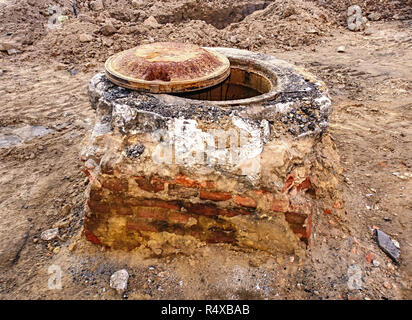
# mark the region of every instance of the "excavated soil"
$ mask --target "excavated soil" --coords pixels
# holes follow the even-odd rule
[[[412,204],[411,200],[412,152],[412,26],[411,1],[370,0],[312,1],[237,1],[233,4],[222,0],[197,1],[191,0],[149,1],[103,0],[104,7],[99,7],[99,1],[76,1],[76,18],[70,1],[26,0],[0,0],[0,48],[7,46],[16,50],[0,52],[0,299],[322,299],[412,299]],[[105,59],[114,53],[140,44],[166,40],[190,42],[204,46],[226,46],[267,53],[305,68],[324,80],[329,88],[334,108],[327,137],[335,143],[343,169],[344,217],[338,216],[332,207],[318,221],[305,259],[289,256],[271,256],[262,252],[236,250],[227,245],[200,246],[191,256],[177,254],[159,259],[121,251],[105,250],[86,241],[82,230],[84,191],[88,182],[82,171],[79,156],[82,140],[90,132],[94,115],[87,98],[87,83],[95,73],[102,70]],[[378,13],[363,32],[352,32],[345,28],[346,10],[350,4],[360,4],[366,15]],[[395,264],[379,248],[373,238],[374,227],[384,231],[400,243],[401,263]],[[110,274],[124,267],[130,273],[129,286],[125,294],[119,295],[109,287]],[[62,289],[48,289],[49,269],[53,264],[62,270]],[[59,226],[59,237],[49,242],[40,239],[41,231]],[[361,286],[354,288],[347,284],[354,269],[361,273]],[[68,20],[59,23],[58,15],[68,16]],[[345,46],[344,52],[337,52],[338,46]]]

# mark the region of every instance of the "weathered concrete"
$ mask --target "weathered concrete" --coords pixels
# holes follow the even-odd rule
[[[85,164],[84,170],[90,179],[86,205],[85,234],[90,241],[114,248],[129,249],[138,248],[148,250],[156,255],[190,251],[204,243],[229,243],[239,248],[253,248],[275,253],[279,251],[300,253],[310,239],[312,222],[322,206],[320,198],[336,196],[338,186],[336,156],[331,139],[323,135],[327,128],[331,105],[325,85],[309,74],[271,56],[233,49],[215,48],[228,57],[232,65],[250,69],[270,79],[272,88],[262,95],[234,101],[197,101],[169,95],[145,94],[119,87],[109,82],[103,73],[95,75],[88,86],[92,106],[96,111],[96,124],[82,151],[82,160]]]

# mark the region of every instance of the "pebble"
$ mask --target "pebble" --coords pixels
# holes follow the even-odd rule
[[[60,250],[60,247],[56,247],[53,249],[53,253],[55,254],[58,254]]]
[[[49,229],[44,231],[41,233],[40,238],[45,241],[49,241],[52,240],[58,236],[59,229],[57,228],[52,228],[54,229]]]
[[[8,55],[12,55],[17,54],[22,52],[14,48],[13,49],[7,50]]]
[[[392,241],[396,248],[400,249],[400,245],[398,241],[393,239],[392,240]]]
[[[390,258],[396,262],[398,262],[399,261],[400,251],[396,246],[393,241],[387,234],[382,231],[375,229],[375,234],[377,242],[379,246]]]
[[[0,70],[0,74],[1,76],[4,72],[1,68]]]
[[[157,21],[153,16],[150,16],[150,17],[146,19],[143,23],[143,25],[144,25],[151,28],[158,28],[160,25]]]
[[[83,43],[89,42],[93,40],[93,36],[89,34],[83,33],[84,34],[80,34],[79,36],[79,40],[82,44]]]
[[[373,261],[373,265],[376,267],[379,267],[380,266],[380,262],[379,261],[374,259]]]
[[[104,24],[100,29],[100,31],[103,35],[108,36],[109,36],[117,32],[117,29],[111,24]]]
[[[344,46],[340,46],[337,48],[337,52],[340,53],[346,52],[345,51],[345,47]]]
[[[379,13],[375,12],[372,13],[367,16],[370,21],[376,21],[381,19],[381,15]]]
[[[128,281],[129,277],[128,271],[124,269],[120,269],[122,270],[117,271],[113,274],[112,275],[110,279],[110,287],[116,290],[120,294],[124,292],[127,288]]]
[[[97,11],[102,10],[104,9],[104,5],[102,0],[96,0],[91,2],[90,1],[90,6],[92,10]]]

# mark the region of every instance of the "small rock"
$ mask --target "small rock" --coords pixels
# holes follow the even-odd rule
[[[282,17],[285,18],[286,18],[293,15],[297,13],[295,8],[293,6],[290,6],[286,7],[282,14]]]
[[[375,234],[377,242],[379,246],[390,258],[396,262],[398,262],[399,261],[400,251],[396,246],[393,241],[388,235],[383,232],[379,230],[375,229]]]
[[[372,263],[374,256],[375,255],[371,252],[369,252],[365,257],[368,263]]]
[[[4,51],[8,52],[10,50],[14,49],[18,49],[18,45],[15,43],[7,41],[4,41],[0,40],[0,51]]]
[[[100,29],[100,31],[103,35],[108,36],[109,36],[117,32],[117,29],[111,24],[104,24]]]
[[[345,52],[345,46],[340,46],[337,48],[337,52],[339,53],[341,53]]]
[[[372,13],[367,16],[370,21],[376,21],[381,19],[381,15],[379,13],[375,12]]]
[[[1,68],[0,70],[0,74],[1,76],[4,72]]]
[[[84,165],[86,169],[90,169],[90,170],[94,169],[97,165],[95,161],[94,160],[90,158],[90,159],[87,160]]]
[[[79,41],[83,43],[92,41],[93,40],[93,36],[90,35],[90,34],[82,33],[84,34],[80,34],[79,39]]]
[[[361,8],[357,5],[353,5],[348,8],[347,13],[347,25],[349,30],[353,31],[357,31],[364,30],[367,19],[364,17],[362,17],[362,12]]]
[[[58,254],[60,250],[60,247],[56,247],[53,249],[53,253],[55,254]]]
[[[69,16],[63,15],[59,15],[57,19],[59,23],[62,23],[69,20]]]
[[[90,2],[90,8],[95,11],[99,11],[104,9],[104,5],[102,0],[97,0]]]
[[[364,31],[364,35],[368,35],[366,36],[371,35],[374,33],[369,29],[368,29]]]
[[[13,49],[7,50],[8,55],[12,55],[21,53],[22,52],[14,48]]]
[[[52,228],[54,229],[49,229],[44,231],[41,233],[40,238],[45,241],[49,241],[52,240],[58,236],[59,229],[57,228]]]
[[[383,285],[384,285],[385,288],[389,289],[393,288],[392,287],[389,282],[385,281]]]
[[[380,266],[380,262],[379,261],[374,259],[373,261],[373,265],[376,267],[379,267]]]
[[[157,21],[153,16],[150,16],[150,17],[146,19],[143,23],[143,25],[144,25],[150,28],[158,28],[160,25]]]
[[[140,9],[140,7],[142,7],[144,3],[143,2],[142,0],[132,0],[132,6],[136,9]]]
[[[398,241],[393,239],[392,240],[392,241],[396,248],[400,249],[400,245]]]
[[[128,270],[123,269],[118,271],[117,271],[113,274],[112,275],[110,279],[110,287],[114,289],[119,293],[122,294],[127,288],[129,275],[127,271]]]

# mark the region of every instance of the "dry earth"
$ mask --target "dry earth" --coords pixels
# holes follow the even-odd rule
[[[0,0],[0,43],[11,43],[20,53],[10,55],[0,50],[0,298],[5,299],[264,299],[412,299],[412,186],[411,182],[412,166],[412,19],[410,1],[359,1],[366,13],[376,12],[380,5],[384,8],[378,21],[371,21],[364,32],[351,32],[342,25],[346,8],[355,1],[334,1],[334,7],[321,1],[238,1],[234,5],[224,1],[205,1],[200,8],[196,1],[178,0],[164,2],[113,0],[104,0],[104,9],[97,11],[92,1],[77,1],[79,17],[75,19],[69,1]],[[83,194],[88,181],[80,170],[79,154],[82,140],[90,129],[94,115],[87,98],[87,83],[95,72],[102,70],[105,59],[111,54],[141,43],[162,40],[188,41],[207,46],[230,46],[268,53],[306,68],[327,82],[334,106],[329,133],[335,143],[344,168],[345,219],[339,219],[332,213],[321,218],[316,229],[305,259],[300,260],[292,256],[273,257],[261,252],[235,250],[226,244],[202,247],[192,256],[177,255],[159,259],[145,258],[133,253],[105,250],[86,241],[82,232]],[[378,227],[400,243],[402,261],[397,266],[380,250],[373,238],[372,227]],[[108,287],[110,274],[125,267],[130,275],[128,290],[122,297]],[[61,12],[71,18],[56,28],[49,28],[46,9],[57,2],[65,9]],[[52,264],[62,268],[62,290],[50,290],[48,269]],[[348,287],[348,268],[356,265],[362,273],[362,288],[353,290]],[[48,243],[40,239],[40,232],[53,227],[60,227],[60,237]],[[370,252],[379,266],[369,263]],[[337,53],[337,46],[345,45],[345,52]]]

